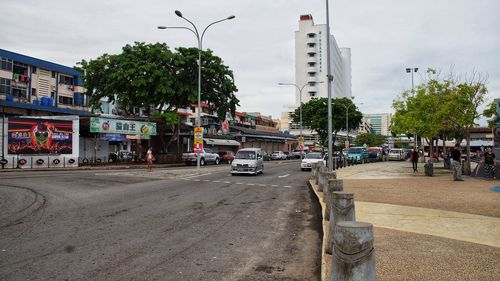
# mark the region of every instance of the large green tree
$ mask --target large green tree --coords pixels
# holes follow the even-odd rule
[[[312,98],[309,102],[302,104],[303,125],[318,133],[321,143],[326,146],[327,145],[328,131],[328,102],[327,98]],[[354,130],[358,129],[362,119],[362,114],[350,99],[344,98],[332,99],[332,120],[333,142],[335,142],[338,132],[342,130],[346,130],[346,114],[348,114],[348,130]],[[293,122],[300,123],[300,107],[293,112],[292,116]]]
[[[386,138],[384,136],[371,133],[360,133],[362,134],[358,134],[355,140],[355,144],[359,146],[362,146],[366,144],[366,145],[370,147],[379,146],[385,143],[386,142]]]
[[[135,44],[123,46],[121,53],[113,55],[105,54],[95,59],[88,61],[83,60],[79,63],[85,74],[85,81],[84,85],[90,98],[90,104],[95,109],[99,109],[102,100],[116,101],[125,115],[133,114],[137,108],[153,109],[151,116],[162,118],[166,124],[170,126],[174,134],[170,141],[176,140],[178,131],[179,119],[176,113],[178,108],[184,108],[193,103],[197,103],[198,91],[198,48],[178,48],[174,51],[164,44],[157,43],[151,44],[135,42]],[[221,119],[225,118],[227,112],[234,114],[239,101],[235,95],[237,91],[232,71],[225,65],[220,57],[214,55],[211,50],[202,51],[202,85],[201,100],[214,110]],[[164,149],[169,146],[164,144]]]

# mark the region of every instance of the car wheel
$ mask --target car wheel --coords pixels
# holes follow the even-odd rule
[[[215,165],[219,165],[220,161],[220,159],[218,158],[216,158],[215,163]]]
[[[205,165],[205,161],[204,158],[201,158],[200,161],[200,166],[204,166]]]

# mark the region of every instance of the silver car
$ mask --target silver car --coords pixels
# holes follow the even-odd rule
[[[287,158],[286,154],[283,153],[283,151],[274,151],[271,156],[271,159],[274,160],[286,160]]]
[[[231,175],[244,174],[249,174],[258,175],[259,173],[263,173],[264,168],[263,159],[263,153],[261,149],[257,148],[244,148],[246,149],[241,149],[237,152],[233,161],[231,164]]]

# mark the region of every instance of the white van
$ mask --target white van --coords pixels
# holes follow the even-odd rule
[[[263,151],[259,148],[245,148],[241,149],[237,152],[233,161],[231,164],[231,175],[242,174],[251,174],[256,175],[263,172],[264,168],[263,159]]]

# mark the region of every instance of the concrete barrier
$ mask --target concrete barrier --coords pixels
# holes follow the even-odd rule
[[[330,281],[376,281],[375,258],[375,254],[373,246],[373,225],[368,223],[345,221],[337,224],[334,234],[334,249],[332,259]]]
[[[327,238],[328,244],[327,242],[326,253],[331,254],[333,250],[334,244],[334,239],[333,234],[335,233],[335,229],[338,223],[344,221],[355,221],[355,213],[354,194],[352,193],[340,191],[335,191],[337,192],[332,192],[332,206],[330,210],[329,230],[329,234]]]
[[[321,166],[319,169],[317,179],[318,191],[323,192],[323,188],[324,188],[326,182],[325,178],[325,174],[327,171],[327,167],[325,166]]]
[[[318,183],[318,176],[320,168],[321,167],[323,166],[323,162],[320,162],[316,163],[312,163],[311,173],[311,177],[310,178],[313,182],[313,183],[317,185]]]
[[[329,179],[327,183],[327,187],[324,193],[323,199],[324,198],[325,199],[326,207],[324,217],[325,220],[330,220],[330,212],[331,208],[333,205],[333,194],[331,193],[338,191],[343,191],[343,180],[339,179]]]
[[[323,186],[318,188],[323,191],[324,195],[323,198],[323,202],[326,202],[326,196],[327,196],[329,180],[336,179],[336,173],[335,171],[329,172],[326,170],[325,170],[322,175],[323,181]]]

